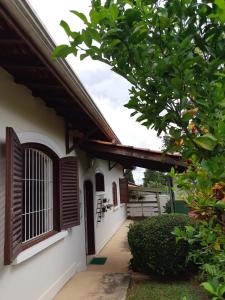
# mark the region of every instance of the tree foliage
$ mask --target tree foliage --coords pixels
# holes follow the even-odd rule
[[[146,187],[157,188],[161,190],[162,192],[166,192],[168,190],[167,183],[168,176],[165,174],[159,171],[154,170],[146,169],[144,173],[143,184]]]
[[[133,110],[132,115],[137,115],[137,121],[148,127],[152,127],[159,133],[164,132],[172,137],[170,147],[173,151],[177,147],[188,155],[193,153],[206,156],[211,155],[213,150],[224,149],[225,126],[224,117],[225,104],[224,95],[225,84],[224,67],[225,49],[224,28],[225,10],[224,0],[178,0],[170,1],[140,0],[113,0],[107,1],[93,0],[88,17],[76,11],[71,12],[84,22],[85,28],[80,31],[75,31],[63,20],[61,24],[69,38],[69,44],[60,46],[55,49],[53,57],[64,57],[71,53],[78,55],[83,59],[88,56],[95,60],[101,61],[111,66],[112,70],[126,78],[132,85],[130,92],[130,99],[126,106]]]
[[[92,0],[89,17],[72,10],[73,14],[84,22],[84,29],[80,31],[73,30],[64,20],[61,24],[69,38],[69,44],[59,46],[54,50],[53,58],[64,57],[71,53],[78,55],[83,59],[88,56],[93,59],[101,61],[111,66],[112,70],[127,79],[132,85],[130,92],[130,100],[125,106],[132,110],[131,116],[137,116],[137,121],[148,128],[154,128],[160,136],[161,132],[167,137],[165,143],[168,151],[179,151],[187,163],[187,171],[178,176],[173,169],[169,175],[176,178],[177,184],[184,192],[183,196],[192,210],[190,216],[199,221],[192,238],[187,230],[193,230],[189,226],[182,232],[178,233],[178,238],[185,239],[190,243],[195,239],[201,247],[200,252],[193,250],[194,258],[201,265],[207,280],[204,286],[216,299],[224,299],[225,287],[225,273],[216,263],[218,257],[224,260],[225,254],[224,240],[225,220],[225,67],[225,0],[166,0],[162,1],[150,0],[105,0]],[[212,251],[208,248],[207,239],[213,233]],[[208,251],[208,263],[202,259],[202,254]]]
[[[132,171],[130,170],[125,170],[124,176],[127,178],[129,183],[134,183],[135,185],[135,183]]]

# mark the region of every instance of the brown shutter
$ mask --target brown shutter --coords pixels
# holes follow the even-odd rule
[[[120,203],[127,203],[129,201],[128,190],[128,179],[126,178],[121,178],[120,180],[119,178],[120,192]]]
[[[61,159],[60,160],[60,225],[61,229],[71,228],[72,227],[80,224],[80,218],[79,195],[78,161],[76,157],[66,157]]]
[[[115,182],[113,182],[112,185],[112,190],[113,198],[113,202],[114,206],[117,206],[118,205],[117,194],[117,186]]]
[[[23,188],[22,180],[23,176],[23,150],[19,140],[16,134],[12,128],[8,127],[6,129],[6,191],[5,214],[5,264],[10,264],[18,254],[21,250],[22,238],[22,210]]]

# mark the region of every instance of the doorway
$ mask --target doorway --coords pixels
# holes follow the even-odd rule
[[[94,203],[93,190],[93,186],[92,182],[88,180],[84,182],[84,204],[85,220],[85,224],[86,244],[86,253],[87,255],[91,255],[95,254],[95,243],[94,216]]]

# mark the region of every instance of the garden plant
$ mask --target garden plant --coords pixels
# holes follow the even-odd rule
[[[154,216],[130,225],[128,236],[128,241],[132,255],[131,264],[131,268],[136,271],[155,276],[167,278],[174,278],[180,275],[187,274],[188,267],[187,260],[189,245],[185,240],[176,241],[175,236],[171,233],[176,226],[181,230],[190,225],[190,219],[187,215],[177,214],[166,214],[164,215]]]
[[[71,53],[78,55],[83,59],[88,56],[93,59],[101,61],[111,66],[112,70],[127,79],[132,85],[130,92],[130,100],[126,105],[141,124],[155,129],[159,135],[164,134],[169,136],[167,151],[174,152],[180,152],[187,165],[187,170],[178,176],[173,169],[170,174],[175,180],[180,189],[184,190],[183,197],[191,209],[190,215],[196,222],[196,226],[187,226],[185,230],[176,229],[174,233],[178,239],[186,240],[192,247],[188,258],[198,264],[202,275],[203,287],[212,295],[213,299],[224,299],[225,285],[225,242],[224,238],[225,224],[225,119],[225,74],[224,70],[225,56],[225,0],[166,0],[162,1],[148,0],[92,0],[89,16],[76,11],[71,12],[84,22],[84,29],[78,32],[64,21],[60,22],[68,37],[68,44],[57,46],[52,57],[65,57]]]

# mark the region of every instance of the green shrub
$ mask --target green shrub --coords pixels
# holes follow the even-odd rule
[[[164,215],[151,217],[142,221],[140,221],[130,225],[128,236],[128,241],[133,258],[131,260],[131,268],[135,271],[142,272],[148,274],[168,277],[176,276],[185,272],[187,267],[186,260],[188,253],[189,247],[187,242],[182,240],[177,242],[175,236],[171,233],[174,229],[174,227],[184,228],[184,226],[189,225],[190,221],[189,217],[187,215],[169,214]]]
[[[166,203],[164,207],[163,208],[165,209],[165,213],[169,214],[172,213],[172,202],[170,198]]]

